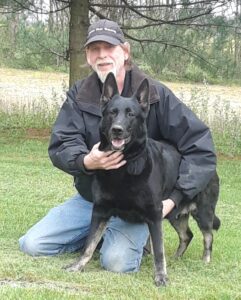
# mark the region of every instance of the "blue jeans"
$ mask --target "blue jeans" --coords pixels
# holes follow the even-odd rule
[[[87,201],[78,194],[64,203],[51,209],[48,214],[31,228],[30,228],[26,234],[19,239],[20,250],[32,256],[47,255],[55,255],[66,252],[74,252],[84,247],[85,241],[89,231],[92,212],[93,204]],[[135,272],[139,270],[140,265],[143,253],[143,249],[146,244],[149,234],[148,226],[144,223],[135,224],[126,222],[117,217],[112,217],[109,221],[103,239],[103,243],[100,250],[100,257],[101,265],[107,270],[115,272]]]

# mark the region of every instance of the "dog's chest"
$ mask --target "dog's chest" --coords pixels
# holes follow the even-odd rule
[[[126,199],[121,202],[122,203],[127,205],[129,203],[134,205],[135,202],[140,202],[135,199],[142,199],[144,202],[148,197],[150,190],[148,184],[141,178],[136,178],[133,176],[124,175],[126,176],[116,176],[112,174],[111,176],[107,176],[101,177],[98,181],[98,183],[102,196],[106,196],[107,198],[112,199],[114,203],[119,203],[120,198]]]
[[[103,175],[98,178],[95,193],[95,201],[97,201],[99,205],[103,205],[109,212],[110,215],[118,216],[129,221],[139,222],[148,221],[151,219],[151,214],[154,210],[155,202],[153,198],[153,193],[150,188],[146,180],[140,176],[129,176],[126,174],[119,174],[116,176],[113,174]]]

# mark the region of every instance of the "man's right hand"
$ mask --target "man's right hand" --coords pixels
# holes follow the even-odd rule
[[[101,143],[96,143],[93,147],[91,151],[85,156],[83,161],[84,165],[87,170],[104,169],[106,170],[117,169],[123,166],[126,162],[127,161],[123,160],[124,156],[122,152],[118,151],[110,151],[104,152],[99,150],[98,148],[100,144]]]

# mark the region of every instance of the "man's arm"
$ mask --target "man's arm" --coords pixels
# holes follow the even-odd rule
[[[84,167],[81,168],[80,164],[78,162],[78,158],[83,155],[83,156],[89,153],[86,143],[85,128],[85,124],[83,119],[82,112],[78,108],[75,100],[77,93],[78,87],[76,84],[67,92],[67,98],[60,110],[53,127],[48,152],[53,165],[67,173],[76,176],[80,175],[83,171]]]
[[[171,199],[167,199],[162,201],[163,205],[162,215],[164,219],[169,213],[170,213],[175,206],[175,202]]]
[[[179,176],[175,188],[169,198],[173,200],[177,206],[180,201],[185,198],[190,200],[194,198],[198,193],[204,189],[214,174],[216,169],[216,158],[214,146],[210,130],[195,114],[172,93],[169,89],[160,87],[160,98],[159,107],[157,110],[157,114],[160,130],[163,138],[175,145],[182,156],[179,168]]]

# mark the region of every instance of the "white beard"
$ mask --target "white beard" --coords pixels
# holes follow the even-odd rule
[[[113,64],[113,68],[107,71],[100,71],[98,68],[98,63],[104,63],[101,61],[97,61],[95,65],[92,66],[93,69],[97,74],[102,83],[104,83],[107,76],[111,71],[114,75],[116,79],[117,73],[117,68],[114,62],[112,61],[108,61]]]
[[[114,75],[116,79],[116,72],[117,74],[116,69],[115,67],[110,70],[106,72],[102,72],[97,69],[98,70],[95,70],[98,76],[102,83],[104,83],[106,78],[108,74],[112,72]]]

